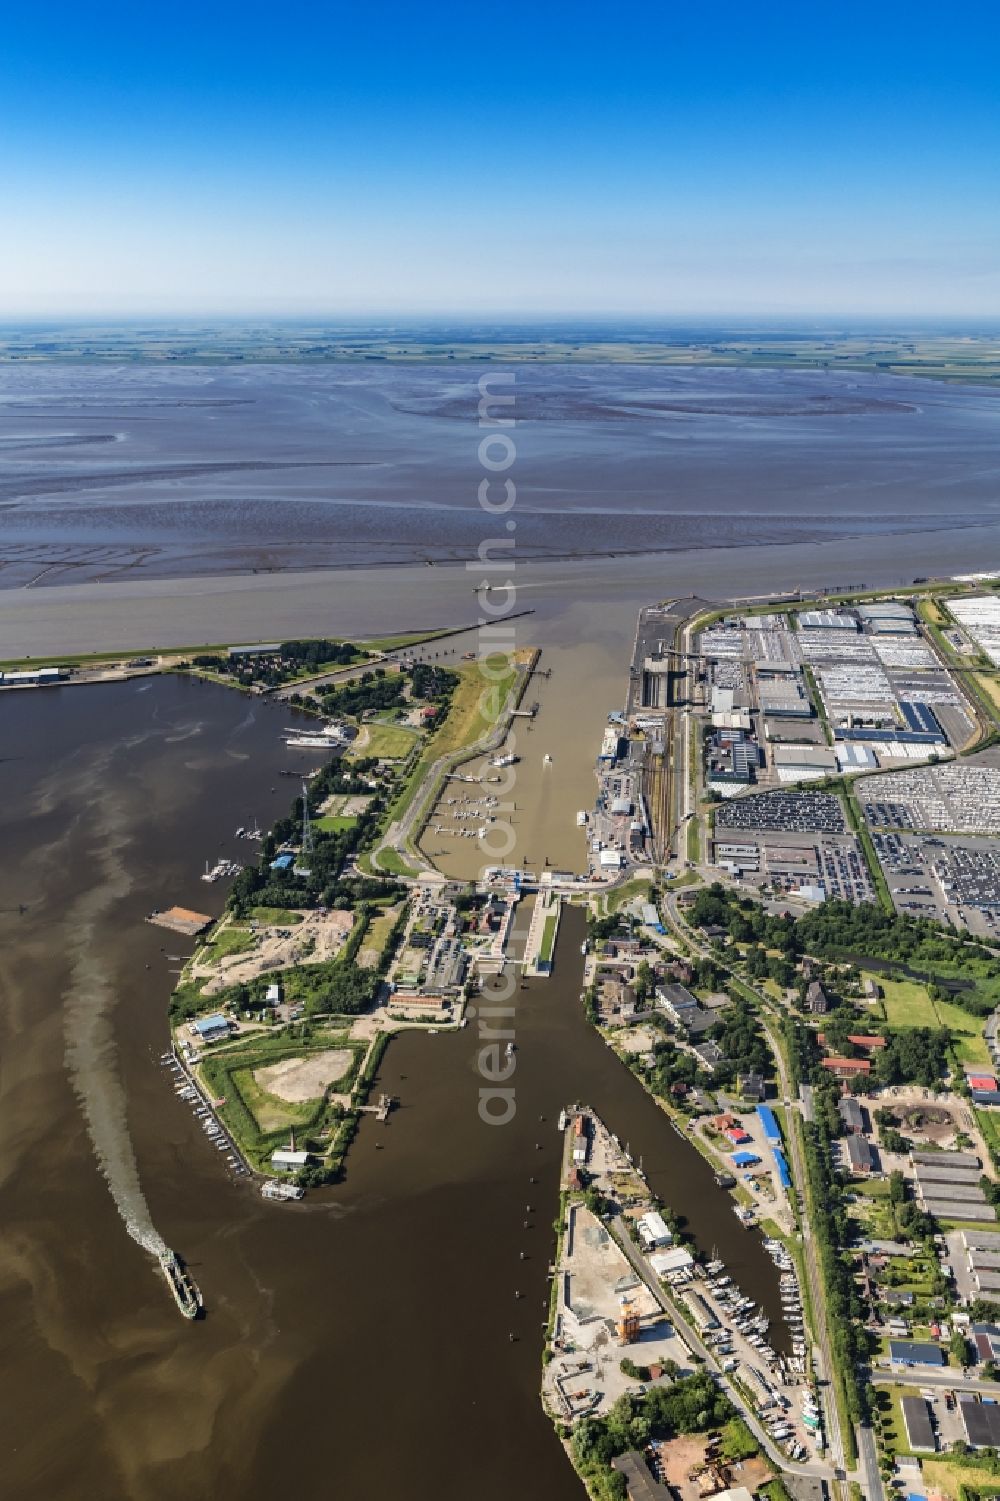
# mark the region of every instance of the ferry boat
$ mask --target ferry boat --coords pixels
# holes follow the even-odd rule
[[[202,1294],[190,1274],[173,1251],[166,1249],[158,1254],[161,1269],[177,1305],[183,1316],[190,1320],[198,1318],[203,1306]]]
[[[578,827],[585,827],[588,823],[589,819],[589,815],[586,810],[579,810],[576,815],[576,823]]]
[[[505,1049],[505,1054],[507,1058],[512,1057],[515,1051],[515,1044],[511,1041],[507,1041]]]
[[[272,1179],[264,1182],[261,1187],[261,1195],[264,1199],[279,1201],[294,1201],[301,1200],[305,1195],[305,1190],[294,1183]]]
[[[490,765],[494,767],[504,767],[519,763],[520,757],[512,753],[507,753],[491,758]]]
[[[302,731],[291,731],[285,734],[285,744],[288,748],[333,749],[345,743],[346,737],[338,725],[326,725],[316,730]]]
[[[551,765],[553,759],[550,753],[545,753],[543,756],[543,765]]]

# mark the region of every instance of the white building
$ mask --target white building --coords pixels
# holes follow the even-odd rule
[[[679,1246],[666,1251],[656,1252],[649,1257],[650,1264],[657,1276],[662,1279],[679,1272],[688,1270],[693,1264],[693,1258],[691,1254],[685,1247]]]
[[[286,1149],[276,1149],[272,1154],[271,1158],[272,1168],[281,1171],[297,1171],[307,1165],[309,1161],[310,1153],[303,1151],[294,1151]]]
[[[638,1220],[637,1227],[639,1235],[646,1249],[659,1249],[672,1243],[673,1235],[666,1223],[658,1211],[649,1211]]]

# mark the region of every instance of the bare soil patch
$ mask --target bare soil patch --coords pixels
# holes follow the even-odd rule
[[[257,1084],[271,1095],[289,1103],[302,1103],[321,1097],[329,1086],[345,1074],[353,1061],[353,1052],[349,1049],[330,1049],[300,1058],[288,1059],[253,1070],[253,1077]]]

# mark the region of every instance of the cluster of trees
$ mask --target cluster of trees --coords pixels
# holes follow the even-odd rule
[[[732,942],[750,946],[747,956],[748,973],[756,979],[771,978],[782,986],[794,982],[793,970],[803,953],[832,960],[859,956],[899,963],[927,976],[933,998],[953,1000],[974,1015],[987,1015],[995,1005],[994,998],[977,990],[970,963],[974,961],[981,978],[1000,979],[1000,957],[965,931],[955,935],[930,919],[887,912],[877,905],[828,900],[800,918],[768,914],[759,903],[729,891],[717,881],[697,894],[688,911],[691,922],[700,928],[723,928]]]
[[[873,1076],[879,1085],[892,1085],[904,1083],[917,1083],[929,1088],[937,1087],[948,1068],[947,1052],[950,1039],[948,1030],[922,1027],[903,1030],[889,1035],[885,1048],[880,1050],[874,1060]]]
[[[307,860],[295,862],[308,873],[298,874],[292,869],[276,871],[270,868],[277,851],[282,844],[297,842],[302,822],[302,797],[296,798],[289,815],[277,821],[263,841],[257,866],[246,866],[235,878],[228,903],[237,915],[245,918],[255,906],[308,908],[341,905],[337,897],[346,891],[341,876],[348,857],[373,837],[385,805],[385,794],[379,787],[365,810],[350,824],[336,830],[313,830],[314,850]],[[372,758],[363,758],[347,769],[340,760],[332,760],[312,779],[307,793],[311,818],[315,818],[326,799],[333,794],[371,793],[370,778],[378,762]]]
[[[387,674],[384,668],[379,668],[361,674],[357,680],[340,685],[321,686],[317,691],[321,698],[323,712],[332,715],[360,715],[367,711],[379,711],[402,706],[406,701],[406,676],[402,673]]]
[[[410,668],[388,674],[382,666],[362,673],[356,681],[339,686],[329,685],[318,689],[324,713],[357,716],[367,711],[379,711],[402,706],[410,699],[446,707],[460,680],[458,674],[440,666],[419,663]]]
[[[689,910],[690,921],[698,927],[723,927],[734,942],[744,944],[759,944],[767,948],[779,950],[788,962],[794,963],[800,953],[795,920],[790,917],[768,914],[759,903],[729,891],[719,882],[714,882],[698,893]]]
[[[830,1331],[835,1363],[843,1378],[849,1415],[854,1422],[863,1421],[868,1415],[868,1388],[861,1374],[869,1359],[869,1341],[864,1326],[865,1308],[853,1276],[848,1255],[851,1231],[842,1189],[833,1172],[832,1141],[833,1137],[825,1111],[817,1111],[814,1122],[804,1124],[807,1172],[812,1202],[818,1211],[813,1217],[813,1232],[817,1240],[827,1293]]]
[[[593,1494],[603,1501],[616,1501],[626,1495],[624,1477],[610,1468],[612,1459],[632,1449],[642,1450],[652,1439],[669,1439],[683,1433],[704,1432],[721,1426],[734,1414],[731,1406],[708,1372],[696,1372],[665,1387],[655,1387],[644,1393],[627,1393],[617,1399],[606,1416],[586,1418],[577,1425],[572,1440],[574,1457],[579,1468],[590,1484]]]
[[[823,957],[841,957],[855,954],[901,963],[933,975],[935,969],[949,974],[969,966],[970,961],[979,961],[985,977],[1000,978],[1000,963],[996,954],[963,931],[955,934],[926,918],[890,913],[872,904],[853,905],[842,901],[828,901],[798,920],[796,924],[797,939],[803,951]],[[976,993],[974,987],[957,988],[953,993],[940,985],[931,992],[939,998],[953,1000],[975,1015],[986,1015],[993,1007],[993,1000]]]
[[[698,1071],[697,1066],[691,1055],[676,1048],[672,1041],[666,1037],[653,1045],[654,1062],[646,1071],[646,1079],[653,1092],[659,1096],[668,1097],[674,1084],[683,1083],[690,1086],[696,1082]],[[633,1067],[638,1071],[642,1066],[638,1058],[632,1058]]]
[[[926,1240],[934,1235],[937,1228],[935,1220],[910,1197],[907,1181],[903,1173],[897,1170],[891,1173],[889,1181],[889,1199],[898,1233],[903,1236],[915,1240]]]
[[[773,1071],[772,1055],[751,1005],[741,996],[736,996],[712,1030],[711,1035],[725,1055],[726,1063],[718,1066],[715,1076],[722,1081],[752,1071],[768,1077]]]
[[[208,668],[232,677],[243,686],[259,684],[269,687],[278,687],[304,674],[314,673],[328,666],[349,665],[365,655],[353,643],[318,639],[311,641],[295,640],[284,642],[272,653],[248,656],[238,655],[200,654],[192,659],[194,667]]]

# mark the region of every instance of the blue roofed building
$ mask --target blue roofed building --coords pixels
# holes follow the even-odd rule
[[[202,1041],[210,1041],[216,1038],[229,1035],[230,1025],[227,1019],[221,1014],[217,1013],[197,1020],[193,1024],[195,1032]]]
[[[945,1353],[939,1345],[928,1342],[919,1342],[904,1340],[892,1340],[888,1343],[891,1363],[908,1366],[922,1365],[931,1366],[942,1366],[946,1364]]]
[[[779,1178],[782,1187],[787,1191],[791,1188],[791,1178],[786,1160],[784,1156],[783,1151],[779,1148],[775,1147],[773,1150],[774,1159],[778,1170]]]
[[[756,1107],[756,1112],[762,1126],[765,1138],[769,1145],[780,1146],[782,1142],[781,1132],[772,1108],[759,1103]]]

